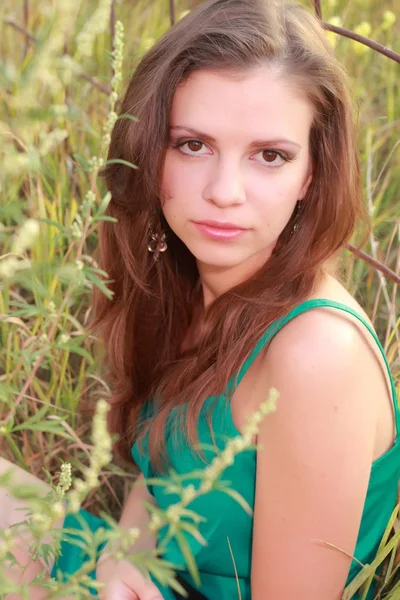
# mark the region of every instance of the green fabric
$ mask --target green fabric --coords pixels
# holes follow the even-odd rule
[[[237,598],[239,584],[242,600],[251,600],[250,578],[251,566],[252,520],[237,502],[224,493],[214,491],[192,502],[190,508],[206,519],[199,524],[199,531],[207,541],[207,545],[203,546],[189,534],[183,534],[194,555],[201,577],[200,591],[210,600],[231,600]],[[374,331],[362,317],[348,306],[324,299],[317,299],[304,302],[271,325],[259,341],[237,375],[229,381],[227,392],[231,392],[240,383],[253,361],[284,325],[299,315],[311,309],[321,307],[331,307],[353,315],[367,328],[381,351],[390,377],[395,413],[397,436],[392,448],[372,464],[369,484],[355,552],[356,558],[364,564],[372,561],[397,500],[398,482],[400,478],[400,414],[394,381],[383,349]],[[206,418],[209,410],[217,448],[223,449],[227,439],[240,434],[234,424],[226,394],[207,398],[198,422],[199,440],[202,445],[211,445],[212,441]],[[225,470],[223,477],[253,508],[255,497],[256,463],[256,451],[250,450],[237,456],[233,465]],[[171,436],[166,435],[166,448],[174,470],[181,475],[205,468],[202,459],[187,446],[177,446]],[[189,583],[194,584],[185,568],[185,561],[176,540],[169,540],[166,544],[165,558],[183,569],[181,574]],[[154,475],[149,461],[146,438],[140,451],[136,443],[132,449],[132,456],[146,478]],[[179,500],[176,495],[164,493],[161,486],[149,486],[149,490],[155,497],[159,506],[164,509]],[[353,560],[349,573],[347,585],[361,569]],[[165,600],[175,600],[171,590],[159,586]],[[202,449],[207,462],[213,458],[214,453],[209,446]],[[158,543],[164,543],[166,531],[161,530]],[[150,400],[145,407],[148,414],[152,412],[153,404]],[[237,581],[230,551],[230,543],[238,576]],[[68,556],[70,549],[64,545],[63,556]],[[198,485],[199,479],[194,478],[186,482]],[[171,419],[179,416],[176,408],[172,413]],[[373,596],[369,593],[368,600]]]
[[[61,541],[59,558],[54,564],[51,574],[52,577],[59,578],[64,581],[68,580],[69,576],[73,574],[89,559],[88,555],[80,545],[80,532],[87,530],[93,534],[100,528],[108,529],[109,525],[102,519],[94,515],[83,509],[76,514],[68,513],[64,521],[63,528],[74,530],[74,534],[67,535]],[[97,552],[98,558],[105,544],[98,546]],[[95,569],[89,575],[90,579],[95,580]],[[94,596],[96,592],[92,587],[91,591]],[[77,541],[76,545],[73,540]]]

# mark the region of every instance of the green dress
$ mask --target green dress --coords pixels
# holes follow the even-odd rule
[[[206,547],[189,534],[184,534],[196,561],[201,580],[200,592],[210,600],[232,600],[239,597],[238,584],[243,600],[251,600],[250,575],[251,571],[252,519],[234,499],[222,492],[214,491],[193,501],[189,508],[205,518],[198,530],[207,541]],[[359,314],[349,307],[330,300],[316,299],[301,303],[284,317],[274,322],[263,335],[237,375],[230,380],[227,391],[238,385],[257,356],[283,326],[300,314],[317,307],[331,307],[348,313],[360,320],[373,337],[382,354],[390,377],[396,424],[396,439],[393,446],[372,464],[369,483],[354,556],[364,564],[372,562],[397,500],[398,486],[400,478],[400,410],[397,400],[395,384],[383,349],[373,329]],[[224,471],[223,477],[253,508],[255,499],[256,464],[256,450],[248,450],[236,456],[235,462]],[[226,395],[208,397],[205,402],[205,409],[210,408],[216,445],[221,449],[225,446],[227,439],[240,435],[234,424]],[[180,474],[187,473],[204,468],[204,461],[186,445],[177,452],[171,438],[166,437],[167,450],[173,469]],[[75,547],[64,543],[61,557],[53,570],[53,575],[59,568],[66,576],[78,569],[85,557]],[[185,561],[177,541],[173,539],[167,542],[164,557],[182,569],[181,576],[193,586],[193,582],[186,568]],[[146,438],[141,452],[135,443],[132,449],[132,456],[146,478],[152,477],[153,473],[146,449]],[[165,509],[179,499],[176,495],[164,493],[162,486],[149,486],[149,490],[161,508]],[[199,416],[199,439],[201,444],[213,444],[204,411]],[[91,530],[103,525],[103,521],[84,511],[80,511]],[[347,585],[360,570],[359,564],[353,560],[348,576]],[[169,589],[159,586],[165,600],[176,600],[173,592]],[[211,449],[205,449],[204,454],[210,461],[215,455]],[[152,405],[150,400],[146,405],[147,414],[151,413]],[[166,531],[161,529],[159,542],[163,541]],[[74,525],[74,516],[68,518],[68,526]],[[198,486],[198,478],[186,481]]]

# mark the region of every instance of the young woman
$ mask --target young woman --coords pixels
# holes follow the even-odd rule
[[[141,468],[140,481],[154,474],[168,478],[168,465],[183,474],[206,465],[194,447],[198,441],[223,447],[227,437],[237,436],[273,386],[280,392],[277,411],[263,420],[256,441],[260,449],[241,454],[223,475],[254,509],[253,519],[230,497],[217,491],[194,502],[192,508],[206,519],[199,527],[208,544],[204,547],[188,534],[187,538],[201,574],[201,586],[196,592],[177,542],[169,541],[165,558],[182,567],[181,577],[194,599],[231,600],[240,596],[245,600],[337,600],[361,567],[350,556],[364,563],[371,562],[396,502],[400,468],[399,414],[394,383],[384,352],[365,312],[339,281],[337,257],[359,221],[364,219],[351,103],[345,75],[333,55],[319,22],[300,5],[264,0],[209,0],[179,22],[144,56],[130,80],[120,112],[137,116],[137,122],[121,118],[114,127],[109,157],[135,163],[137,170],[116,162],[106,168],[105,177],[112,196],[108,212],[119,221],[105,224],[100,234],[100,263],[112,279],[113,301],[95,293],[93,327],[103,336],[112,389],[110,429],[120,435],[117,450]],[[147,580],[127,562],[115,562],[105,549],[96,576],[107,585],[102,598],[175,599],[174,592]],[[121,520],[123,527],[139,526],[144,532],[139,548],[154,547],[159,541],[145,529],[150,517],[142,502],[147,499],[165,509],[177,499],[158,488],[135,485],[127,500]],[[70,573],[82,564],[73,547],[65,545],[57,568]],[[102,522],[82,511],[90,526],[95,529]]]

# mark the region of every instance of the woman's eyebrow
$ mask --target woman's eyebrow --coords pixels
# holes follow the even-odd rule
[[[279,144],[289,144],[301,150],[302,146],[296,142],[285,138],[276,138],[278,139],[260,140],[255,140],[249,145],[253,147],[258,147],[273,146]],[[211,143],[215,143],[217,141],[213,137],[208,134],[204,133],[192,128],[184,126],[177,125],[173,126],[170,126],[170,130],[178,130],[176,129],[184,130]]]

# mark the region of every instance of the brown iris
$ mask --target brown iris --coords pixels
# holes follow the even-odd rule
[[[270,150],[265,150],[263,153],[263,159],[268,162],[274,162],[278,156],[278,154],[276,151]]]
[[[187,145],[190,150],[194,152],[198,151],[202,147],[202,143],[198,141],[194,140],[190,140],[192,141],[187,142]]]

